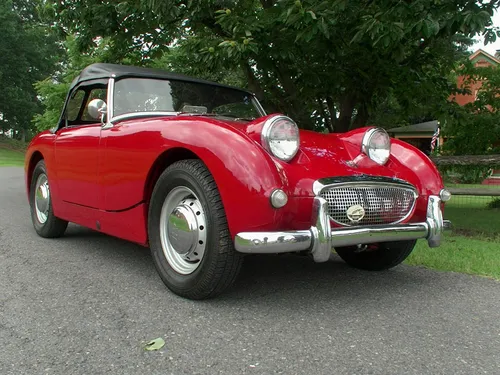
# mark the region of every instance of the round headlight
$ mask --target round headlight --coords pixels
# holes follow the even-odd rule
[[[264,124],[261,135],[261,140],[264,147],[269,152],[276,157],[284,161],[290,161],[296,154],[298,150],[300,141],[299,134],[299,130],[295,122],[288,117],[280,115],[269,118]]]
[[[384,165],[387,161],[389,159],[391,147],[391,143],[390,138],[388,134],[384,129],[380,128],[372,128],[366,132],[363,138],[362,145],[362,151],[372,160],[381,165]]]

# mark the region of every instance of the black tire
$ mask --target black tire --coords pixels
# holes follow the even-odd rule
[[[46,212],[46,221],[40,220],[37,214],[37,208],[35,198],[37,191],[37,182],[40,176],[44,175],[47,179],[47,172],[44,160],[40,160],[36,165],[33,171],[30,186],[30,209],[32,222],[35,230],[38,235],[45,238],[54,238],[61,237],[64,233],[68,225],[68,222],[57,217],[53,214],[52,200],[50,194],[50,187],[49,190],[48,208]],[[47,185],[48,187],[48,180]]]
[[[160,176],[154,188],[149,206],[148,225],[149,243],[155,266],[161,278],[167,287],[176,294],[186,298],[199,300],[215,297],[228,288],[235,280],[240,270],[243,259],[243,255],[235,251],[232,239],[230,235],[224,208],[214,179],[204,164],[200,160],[190,159],[176,162],[167,168]],[[167,198],[172,196],[176,190],[189,188],[195,194],[197,204],[202,207],[203,217],[206,223],[204,256],[199,261],[196,269],[187,275],[179,272],[169,262],[165,254],[169,252],[163,249],[160,225],[163,205],[169,205]],[[168,243],[172,243],[168,234]]]
[[[372,271],[379,271],[388,269],[396,266],[403,262],[410,254],[413,250],[416,244],[416,240],[409,241],[402,241],[388,242],[371,245],[364,251],[356,252],[357,247],[353,246],[336,248],[335,250],[340,257],[349,265],[355,268]]]

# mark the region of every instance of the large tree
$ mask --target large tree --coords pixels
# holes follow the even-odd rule
[[[304,128],[343,131],[367,124],[380,117],[380,109],[391,110],[399,106],[405,111],[419,100],[430,103],[442,102],[450,92],[448,76],[455,63],[463,55],[466,45],[461,41],[483,32],[489,41],[496,37],[490,19],[500,1],[450,0],[381,1],[313,0],[208,0],[204,1],[182,0],[130,0],[126,1],[74,0],[48,0],[46,11],[51,14],[64,33],[77,35],[78,48],[83,51],[94,48],[98,37],[109,38],[109,60],[118,62],[124,59],[143,65],[158,65],[158,60],[193,74],[224,79],[225,73],[232,78],[244,77],[244,82],[261,98],[269,110],[288,113]]]
[[[36,81],[44,78],[56,69],[56,63],[59,59],[60,51],[56,40],[54,36],[41,21],[36,10],[36,1],[16,0],[5,0],[0,3],[0,62],[0,86],[2,90],[0,97],[0,124],[1,130],[6,131],[12,129],[19,138],[24,139],[32,126],[31,122],[33,115],[41,110],[36,91],[33,85]]]

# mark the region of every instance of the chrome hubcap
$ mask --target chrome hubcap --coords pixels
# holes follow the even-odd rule
[[[186,187],[175,187],[167,196],[162,207],[160,223],[160,235],[163,252],[170,266],[177,272],[181,274],[189,274],[195,271],[198,267],[204,255],[206,243],[206,218],[201,203],[192,190]]]
[[[44,224],[47,220],[50,203],[50,191],[48,181],[46,175],[42,173],[38,176],[35,187],[35,210],[37,218],[40,224]]]

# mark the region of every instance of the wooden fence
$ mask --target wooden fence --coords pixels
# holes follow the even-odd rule
[[[448,156],[432,156],[431,158],[437,166],[469,165],[484,166],[488,166],[496,168],[500,168],[500,155],[468,155],[452,156],[446,155]]]
[[[500,169],[500,155],[466,155],[462,156],[432,156],[431,158],[438,167],[463,166],[474,166],[489,167],[493,169]],[[483,187],[477,187],[477,185],[473,187],[466,187],[462,186],[458,187],[451,186],[447,186],[448,190],[452,193],[452,196],[458,196],[457,198],[464,197],[460,199],[467,199],[467,197],[484,197],[486,202],[500,197],[500,185],[491,185]],[[488,196],[491,199],[487,199]]]
[[[500,197],[500,186],[497,188],[490,188],[486,189],[478,188],[471,188],[451,187],[447,188],[451,193],[453,195],[481,196],[490,197]]]

